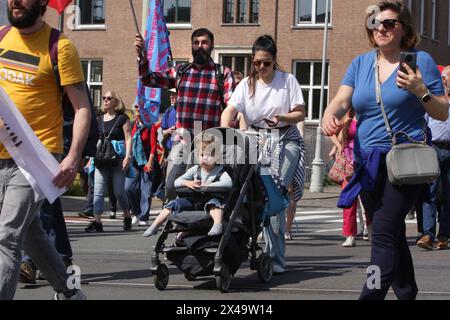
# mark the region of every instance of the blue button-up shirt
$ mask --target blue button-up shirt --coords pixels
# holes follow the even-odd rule
[[[450,116],[445,122],[437,120],[431,117],[427,114],[426,113],[425,117],[432,134],[432,141],[435,142],[450,142]]]

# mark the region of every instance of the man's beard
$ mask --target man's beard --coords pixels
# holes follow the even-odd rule
[[[40,3],[40,1],[36,1],[29,10],[21,6],[20,5],[19,9],[22,9],[24,13],[21,17],[14,17],[12,9],[8,7],[8,19],[11,25],[19,29],[24,29],[32,27],[41,14],[42,10]]]
[[[202,48],[200,48],[196,50],[192,49],[192,54],[194,59],[194,63],[200,65],[205,65],[210,61],[211,55],[210,57],[211,52],[208,52]]]

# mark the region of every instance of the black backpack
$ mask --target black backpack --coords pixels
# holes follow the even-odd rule
[[[101,133],[100,137],[96,146],[96,151],[94,159],[95,165],[96,167],[100,168],[116,166],[118,162],[119,157],[116,152],[111,142],[111,138],[110,137],[114,129],[116,128],[117,124],[120,120],[121,116],[119,115],[116,119],[113,126],[107,135],[104,130],[104,125],[103,116],[99,117],[99,121],[101,125]]]
[[[63,130],[64,151],[64,155],[67,155],[71,145],[72,141],[73,128],[74,112],[72,104],[66,92],[62,92],[62,103],[64,123]],[[88,137],[82,155],[84,157],[92,157],[96,154],[97,143],[99,136],[98,124],[97,122],[96,113],[87,84],[84,81],[85,88],[89,101],[91,113],[91,119]],[[49,48],[50,56],[57,84],[62,90],[58,66],[58,44],[61,33],[56,29],[52,28],[49,43]],[[0,30],[0,42],[5,36],[11,30],[12,26],[9,25]]]

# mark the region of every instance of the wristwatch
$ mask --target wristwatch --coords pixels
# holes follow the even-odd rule
[[[420,102],[424,103],[428,102],[431,98],[431,94],[430,90],[427,90],[427,93],[420,98],[419,99]]]

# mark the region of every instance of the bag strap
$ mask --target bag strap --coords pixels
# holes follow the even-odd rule
[[[51,30],[49,42],[49,51],[53,70],[58,87],[61,87],[61,79],[59,71],[58,62],[58,45],[61,33],[60,31],[54,28],[51,29]]]
[[[116,128],[117,124],[122,116],[123,115],[119,115],[116,119],[116,120],[113,125],[110,131],[107,136],[105,136],[104,125],[104,123],[103,116],[100,117],[101,121],[102,133],[105,137],[105,138],[109,139],[110,136],[115,128]]]
[[[12,25],[8,25],[6,26],[2,29],[0,31],[0,41],[4,40],[3,39],[6,35],[12,28]]]
[[[384,103],[382,98],[381,89],[381,85],[379,77],[379,62],[376,56],[376,61],[374,66],[375,70],[375,88],[377,104],[379,104],[383,117],[385,123],[385,127],[387,131],[392,144],[392,145],[396,145],[399,137],[404,136],[412,143],[426,144],[427,139],[426,135],[426,131],[424,127],[424,141],[416,141],[410,137],[406,132],[400,131],[394,133],[391,126],[386,112]]]
[[[215,63],[215,74],[217,81],[218,85],[218,89],[220,97],[222,109],[223,110],[226,108],[223,96],[224,92],[224,66],[223,66],[220,64]]]
[[[176,86],[177,92],[178,92],[181,81],[187,70],[192,67],[193,64],[191,63],[187,63],[182,65],[177,69],[175,79],[176,77]]]
[[[381,86],[379,78],[379,64],[378,59],[376,56],[375,69],[375,86],[376,100],[378,105],[380,106],[383,117],[385,124],[386,129],[391,140],[394,145],[394,136],[393,131],[386,113],[384,104],[381,93]]]

